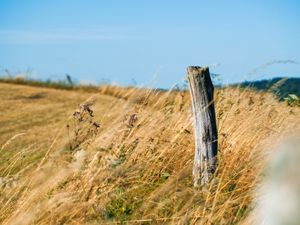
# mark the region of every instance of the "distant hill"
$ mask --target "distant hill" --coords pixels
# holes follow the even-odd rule
[[[273,93],[281,99],[288,96],[290,94],[294,94],[298,96],[300,96],[300,78],[291,78],[277,77],[277,78],[261,80],[259,81],[246,81],[239,84],[230,85],[235,87],[239,86],[243,88],[250,87],[256,90],[263,91],[269,91]]]
[[[262,91],[268,91],[273,93],[277,96],[282,100],[290,94],[294,94],[300,97],[300,78],[292,78],[276,77],[278,78],[260,80],[258,81],[245,81],[241,83],[231,84],[228,86],[232,87],[251,88],[255,90]],[[96,84],[92,85],[91,84],[87,85],[82,84],[74,83],[69,75],[66,75],[66,79],[58,80],[38,80],[32,79],[28,77],[8,76],[0,76],[0,83],[21,84],[21,85],[36,86],[52,88],[56,89],[75,90],[83,90],[91,92],[98,91],[100,87]],[[188,90],[188,82],[186,79],[186,83],[183,84],[183,86],[176,86],[173,90],[179,91],[184,90]],[[214,74],[211,73],[215,87],[218,88],[225,87],[219,83],[217,79],[215,80]],[[156,88],[157,91],[166,92],[170,90],[161,88]],[[103,86],[107,86],[106,84]]]

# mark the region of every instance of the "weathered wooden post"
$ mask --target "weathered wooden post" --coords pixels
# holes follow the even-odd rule
[[[195,141],[195,154],[193,172],[194,182],[194,186],[203,185],[207,183],[215,171],[217,163],[218,140],[214,102],[214,88],[211,79],[208,67],[191,66],[187,68],[187,75],[189,82],[193,113],[194,119]]]

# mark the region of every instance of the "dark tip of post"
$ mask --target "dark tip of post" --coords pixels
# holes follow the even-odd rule
[[[188,75],[200,75],[209,74],[209,67],[192,66],[191,66],[189,66],[188,68],[187,66],[187,71]]]

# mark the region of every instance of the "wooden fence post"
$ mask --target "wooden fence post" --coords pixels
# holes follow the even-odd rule
[[[190,91],[192,103],[192,107],[194,119],[195,141],[195,154],[193,172],[194,182],[194,186],[203,185],[207,183],[215,171],[217,166],[218,139],[214,103],[214,88],[211,79],[208,67],[191,66],[187,68],[187,76],[189,81]]]

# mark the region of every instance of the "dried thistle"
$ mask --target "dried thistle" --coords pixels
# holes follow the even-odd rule
[[[74,128],[73,135],[73,140],[69,136],[70,142],[70,149],[72,150],[76,149],[87,140],[91,141],[91,136],[95,136],[98,132],[100,125],[98,122],[94,121],[94,112],[91,108],[91,106],[95,103],[93,102],[89,102],[80,105],[78,110],[76,110],[73,114],[73,124]],[[67,125],[68,131],[71,125]]]
[[[134,113],[130,115],[128,123],[128,127],[132,128],[137,120],[138,120],[137,113]]]
[[[84,112],[87,112],[88,113],[90,117],[94,117],[93,112],[93,111],[90,107],[94,104],[92,103],[85,103],[80,105],[80,109]]]

